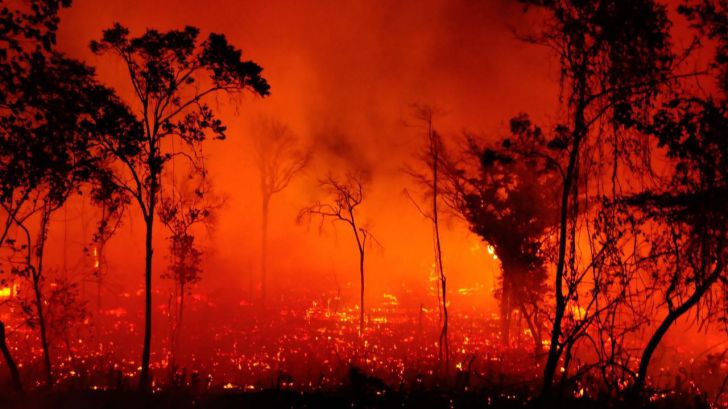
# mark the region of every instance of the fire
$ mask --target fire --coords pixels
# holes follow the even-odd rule
[[[17,284],[14,284],[0,288],[0,299],[2,299],[9,298],[16,294],[17,294]]]
[[[382,296],[390,305],[395,306],[399,305],[399,302],[396,296],[392,294],[384,293]]]
[[[492,256],[494,261],[498,259],[498,257],[495,253],[495,249],[494,246],[488,244],[487,249],[488,254]]]
[[[583,321],[586,317],[586,310],[580,306],[576,305],[572,305],[570,309],[574,320],[579,321]]]
[[[97,269],[99,268],[100,264],[100,263],[98,255],[98,248],[96,247],[95,246],[93,250],[94,264],[94,268]]]

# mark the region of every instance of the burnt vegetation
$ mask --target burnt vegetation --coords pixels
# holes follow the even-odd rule
[[[321,172],[315,147],[281,120],[265,116],[252,127],[251,153],[260,180],[244,187],[260,194],[260,259],[256,296],[225,317],[220,334],[187,323],[193,291],[203,280],[215,280],[214,271],[203,268],[220,210],[229,205],[209,171],[204,147],[228,137],[222,107],[264,103],[271,90],[261,68],[221,33],[202,34],[196,27],[135,33],[117,22],[88,45],[93,54],[121,65],[128,93],[103,84],[92,66],[64,55],[55,44],[62,9],[72,7],[69,0],[25,0],[0,4],[0,406],[6,407],[504,407],[725,407],[728,403],[728,346],[724,340],[695,358],[692,370],[657,365],[666,334],[683,321],[728,340],[728,3],[724,0],[688,0],[677,6],[653,0],[520,0],[524,14],[538,21],[527,31],[513,33],[528,45],[548,47],[558,69],[559,107],[547,122],[530,113],[515,112],[503,134],[470,132],[450,133],[440,129],[441,110],[417,104],[406,138],[416,141],[402,186],[412,207],[432,228],[432,295],[437,297],[436,319],[430,320],[425,306],[404,319],[372,301],[373,249],[388,250],[372,233],[385,228],[374,221],[377,169],[361,169],[354,160]],[[341,307],[340,289],[322,305],[288,299],[285,312],[274,311],[281,287],[270,267],[269,223],[279,215],[270,206],[293,182],[319,172],[309,200],[298,204],[297,223],[340,234],[340,250],[358,263],[339,267],[355,282],[356,307]],[[133,329],[116,310],[102,309],[102,287],[108,279],[104,247],[131,217],[141,217],[144,252],[143,288],[138,295],[141,325],[137,359],[110,363],[90,323],[108,317],[120,338]],[[499,305],[496,317],[452,312],[450,246],[442,233],[454,222],[466,226],[498,264],[499,273],[493,294]],[[46,255],[62,243],[48,238],[61,213],[81,202],[100,211],[92,234],[82,237],[98,289],[96,311],[81,294],[82,277],[50,267]],[[172,284],[163,313],[168,319],[168,331],[155,318],[153,296],[161,291],[157,277]],[[198,363],[188,344],[202,340],[227,362]],[[685,22],[692,40],[682,49],[673,38],[674,18]],[[245,383],[229,373],[263,374],[255,383]],[[249,315],[255,326],[245,327],[238,315]],[[306,325],[311,333],[293,334],[295,325]],[[306,295],[306,276],[295,284]],[[167,240],[160,258],[157,238]],[[165,340],[152,339],[161,331],[169,335]]]

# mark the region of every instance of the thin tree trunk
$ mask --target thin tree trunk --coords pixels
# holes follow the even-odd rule
[[[441,363],[444,356],[444,366],[446,377],[449,372],[449,347],[448,324],[447,293],[446,277],[443,266],[441,244],[439,227],[438,198],[439,193],[438,186],[439,154],[439,142],[432,128],[432,123],[430,120],[429,127],[430,150],[432,154],[433,190],[433,197],[432,206],[433,212],[432,217],[435,236],[436,256],[440,278],[440,282],[442,306],[442,316],[443,320],[442,327],[439,339],[440,349],[440,355]]]
[[[46,381],[46,387],[51,388],[53,384],[52,369],[47,336],[46,324],[43,309],[42,300],[42,296],[40,288],[39,278],[34,274],[33,282],[36,308],[37,311],[39,328],[45,369]]]
[[[265,306],[267,297],[267,245],[268,225],[269,211],[270,195],[263,191],[261,226],[261,298],[263,306]]]
[[[443,310],[443,323],[440,335],[441,355],[441,360],[444,355],[444,360],[445,376],[449,375],[449,346],[448,323],[448,313],[446,295],[447,288],[446,283],[446,279],[443,274],[441,281],[442,290]]]
[[[719,263],[713,272],[701,286],[697,287],[694,293],[682,304],[674,310],[668,313],[651,337],[642,354],[636,379],[633,388],[633,392],[638,394],[644,390],[649,364],[652,357],[657,347],[674,322],[696,305],[702,297],[719,278],[722,267]]]
[[[554,320],[551,335],[551,341],[547,361],[544,372],[544,381],[542,393],[546,393],[552,384],[559,358],[559,338],[561,334],[561,324],[565,313],[566,305],[566,301],[563,292],[563,281],[565,265],[565,255],[568,238],[567,237],[567,232],[569,212],[569,196],[575,176],[573,173],[575,168],[578,155],[579,143],[579,137],[575,137],[564,183],[562,195],[560,223],[560,230],[559,249],[555,285],[556,303]]]
[[[511,310],[512,310],[510,295],[510,285],[506,283],[506,279],[504,276],[504,284],[502,290],[500,308],[501,306],[501,330],[502,342],[505,347],[509,347],[510,345]]]
[[[175,362],[177,362],[177,358],[181,353],[181,344],[182,336],[183,322],[185,302],[185,285],[183,284],[180,289],[180,300],[178,310],[178,316],[176,329],[175,334],[175,349],[174,353],[175,357]]]
[[[31,269],[36,308],[37,312],[40,335],[43,352],[43,356],[45,368],[46,382],[48,389],[52,388],[53,384],[52,367],[47,336],[47,331],[43,305],[41,282],[43,271],[43,260],[45,243],[47,234],[50,212],[47,208],[43,210],[41,222],[41,228],[37,251],[37,257],[38,263],[37,268]],[[48,206],[47,202],[44,206]]]
[[[360,260],[359,264],[360,270],[360,319],[359,334],[363,336],[364,330],[364,304],[365,284],[364,261],[364,250],[361,246],[359,250],[360,256]]]
[[[521,302],[520,306],[522,314],[526,321],[528,327],[531,332],[531,335],[534,342],[534,356],[538,356],[540,354],[542,347],[542,342],[540,330],[538,323],[534,320],[535,314],[528,314],[526,311],[525,304]]]
[[[17,366],[14,361],[11,354],[6,342],[6,335],[4,322],[0,321],[0,350],[9,369],[15,390],[18,392],[22,392],[23,390],[19,372]]]
[[[576,91],[579,95],[574,116],[574,128],[572,146],[569,155],[569,161],[564,178],[561,202],[559,242],[558,255],[555,283],[555,297],[556,301],[555,312],[547,360],[544,370],[544,380],[541,395],[546,395],[551,388],[560,356],[559,339],[561,332],[561,324],[565,313],[566,302],[562,288],[563,284],[566,256],[567,238],[567,231],[569,219],[569,199],[571,191],[577,179],[576,170],[582,139],[585,135],[585,94],[586,82],[585,73],[581,72],[577,74]],[[571,237],[572,241],[576,239]]]
[[[153,236],[152,232],[153,226],[153,211],[150,206],[150,210],[147,216],[146,223],[145,258],[145,327],[142,359],[139,390],[143,391],[148,391],[150,386],[149,381],[149,367],[150,357],[152,322],[152,263],[153,249],[152,242]]]

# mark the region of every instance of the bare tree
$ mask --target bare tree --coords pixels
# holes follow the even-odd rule
[[[211,228],[215,221],[215,211],[220,208],[222,201],[214,195],[210,187],[203,168],[192,167],[189,175],[180,182],[171,180],[172,189],[162,195],[158,212],[161,221],[169,231],[170,255],[171,260],[167,272],[161,275],[162,278],[172,280],[175,288],[172,298],[174,304],[170,314],[172,322],[172,330],[170,334],[171,354],[169,366],[173,374],[176,370],[177,360],[180,354],[186,296],[192,286],[201,280],[201,265],[203,253],[196,242],[194,228],[199,225]]]
[[[448,330],[449,318],[447,300],[447,277],[443,265],[442,248],[440,230],[440,221],[441,213],[440,204],[443,189],[441,181],[442,177],[442,169],[448,161],[447,154],[441,136],[435,129],[433,122],[437,112],[432,106],[418,105],[415,109],[414,117],[424,125],[426,140],[426,147],[420,153],[418,158],[422,167],[428,169],[424,172],[409,168],[404,170],[426,189],[427,209],[423,209],[405,190],[405,194],[409,197],[421,215],[431,221],[433,234],[433,247],[435,262],[435,267],[439,280],[439,293],[438,300],[442,327],[439,336],[439,359],[446,375],[449,373],[449,357],[450,359]]]
[[[360,311],[359,334],[363,335],[364,328],[365,288],[365,254],[368,239],[375,240],[369,231],[361,225],[357,215],[357,209],[364,200],[364,183],[361,175],[349,173],[343,182],[332,176],[320,181],[321,186],[330,198],[329,202],[317,202],[312,205],[301,210],[297,218],[298,223],[307,218],[320,217],[322,225],[327,219],[333,222],[343,222],[350,228],[355,240],[359,257],[360,291]]]
[[[267,296],[267,254],[268,238],[269,210],[272,197],[286,188],[294,177],[306,167],[310,160],[311,155],[310,151],[301,149],[299,138],[291,131],[287,125],[280,121],[272,118],[264,118],[259,123],[258,129],[254,136],[254,150],[256,163],[260,176],[261,206],[261,251],[260,255],[261,287],[261,299],[264,304]]]

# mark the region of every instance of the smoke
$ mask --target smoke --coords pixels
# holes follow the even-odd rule
[[[356,252],[351,238],[341,226],[326,225],[322,232],[293,223],[299,208],[324,198],[317,179],[352,171],[369,174],[365,203],[361,207],[362,220],[382,245],[370,252],[367,260],[370,293],[410,291],[413,304],[434,304],[437,300],[426,290],[433,258],[430,227],[400,192],[413,183],[400,169],[413,159],[424,140],[418,129],[402,125],[411,119],[413,103],[433,104],[448,112],[435,125],[450,143],[465,129],[496,136],[505,131],[508,119],[520,111],[544,119],[558,101],[558,82],[546,50],[519,42],[511,30],[525,24],[519,5],[514,1],[430,0],[418,2],[321,1],[312,3],[292,1],[211,1],[77,0],[62,16],[59,45],[62,50],[97,67],[100,78],[126,96],[132,95],[123,66],[110,58],[92,56],[86,45],[116,21],[129,26],[133,34],[148,28],[169,29],[189,24],[199,26],[204,36],[211,31],[225,33],[249,58],[261,64],[273,90],[269,99],[246,97],[238,107],[221,98],[215,105],[229,128],[228,141],[207,144],[207,166],[217,192],[227,198],[213,235],[206,236],[206,268],[201,286],[237,299],[256,285],[259,255],[260,203],[257,174],[251,149],[251,125],[261,114],[284,122],[314,150],[313,162],[271,205],[270,247],[271,273],[280,292],[295,291],[303,274],[308,287],[332,290],[332,276],[345,286],[356,281]],[[453,222],[443,238],[445,266],[449,273],[451,289],[485,287],[480,299],[468,302],[494,305],[491,291],[498,268],[466,226]],[[120,283],[134,290],[141,285],[142,257],[140,218],[132,207],[124,227],[108,246],[109,267]],[[157,231],[155,267],[160,273],[167,263],[165,235]],[[72,235],[82,229],[71,219],[54,234]],[[65,252],[83,257],[73,247]]]

